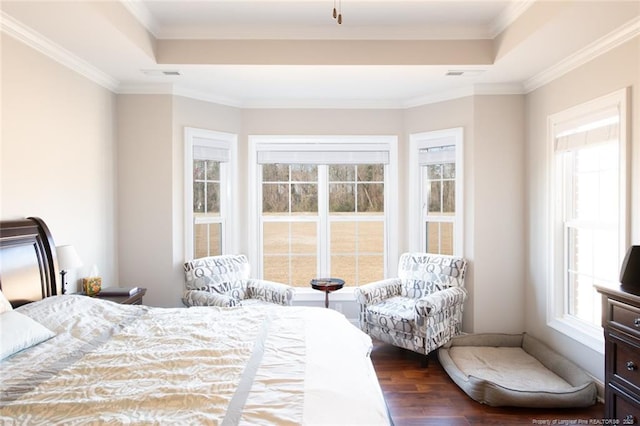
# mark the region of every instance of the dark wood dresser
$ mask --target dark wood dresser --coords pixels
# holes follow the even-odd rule
[[[596,286],[598,290],[603,296],[603,302],[602,323],[604,328],[605,346],[605,418],[619,420],[619,425],[640,425],[640,289],[626,289],[621,286],[616,287]]]

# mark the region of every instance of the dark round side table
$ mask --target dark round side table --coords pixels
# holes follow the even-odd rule
[[[345,281],[339,278],[315,278],[310,281],[310,283],[313,289],[319,290],[325,292],[325,308],[328,308],[329,304],[329,293],[340,289],[345,285]]]

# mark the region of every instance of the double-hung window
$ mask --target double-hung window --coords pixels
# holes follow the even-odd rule
[[[237,135],[194,128],[185,128],[185,258],[190,259],[235,252],[235,230],[229,220],[234,210],[234,189],[236,184],[235,173]]]
[[[412,250],[437,254],[462,256],[463,252],[463,163],[463,128],[456,128],[415,134],[410,135],[410,169],[411,195],[410,207],[412,235],[410,242]]]
[[[626,191],[627,183],[626,152],[626,100],[625,91],[620,91],[557,114],[550,117],[551,149],[553,153],[552,170],[552,222],[551,258],[550,325],[596,349],[602,350],[601,311],[601,297],[594,288],[594,284],[612,284],[618,281],[620,264],[626,251],[627,237]]]
[[[338,277],[344,279],[348,287],[383,279],[388,271],[388,260],[396,256],[394,232],[396,228],[395,218],[397,202],[395,169],[396,137],[313,136],[295,137],[250,136],[250,176],[255,182],[253,231],[255,238],[255,265],[263,278],[300,287],[309,287],[309,280],[315,277]]]

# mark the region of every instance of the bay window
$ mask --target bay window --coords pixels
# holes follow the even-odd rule
[[[411,192],[410,209],[412,236],[410,243],[413,251],[447,255],[463,256],[463,154],[462,141],[463,133],[461,128],[456,128],[415,134],[410,135],[410,172]]]
[[[235,235],[233,224],[228,221],[234,210],[234,201],[236,150],[236,135],[202,129],[185,128],[185,259],[190,259],[223,254],[234,252],[235,242]]]

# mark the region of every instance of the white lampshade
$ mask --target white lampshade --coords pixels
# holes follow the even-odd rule
[[[66,271],[77,268],[82,266],[82,262],[79,257],[75,249],[72,245],[64,245],[56,247],[59,270]]]

